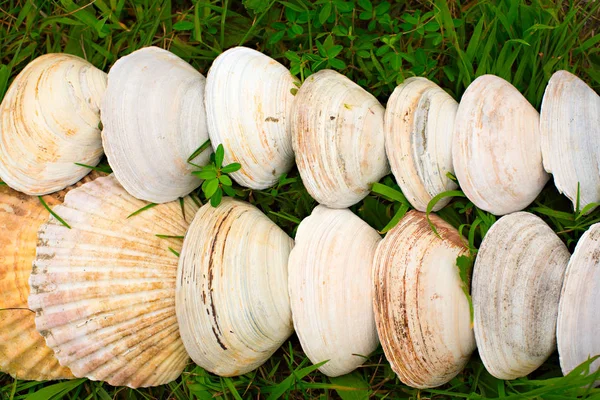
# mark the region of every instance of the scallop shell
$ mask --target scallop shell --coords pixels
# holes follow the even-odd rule
[[[378,246],[375,258],[374,282],[375,288],[374,306],[377,329],[383,350],[392,368],[403,383],[416,388],[431,388],[447,383],[463,369],[476,346],[470,320],[470,313],[468,301],[462,289],[463,285],[456,265],[457,257],[468,253],[457,230],[432,213],[430,218],[440,236],[435,233],[429,225],[425,214],[411,210],[387,235]]]
[[[244,47],[236,47],[226,51],[216,58],[207,76],[206,93],[206,105],[209,133],[213,147],[223,144],[225,152],[225,164],[237,162],[242,166],[240,170],[229,175],[240,185],[254,189],[264,189],[276,184],[281,174],[288,172],[292,168],[294,161],[289,123],[291,108],[294,98],[291,90],[297,88],[295,84],[296,80],[284,66],[260,52]]]
[[[385,110],[375,97],[344,76],[332,70],[322,70],[306,79],[296,96],[292,110],[291,126],[293,147],[295,152],[297,165],[303,182],[311,196],[321,204],[334,208],[345,208],[357,203],[369,194],[371,185],[390,172],[385,152],[383,123]]]
[[[559,303],[557,327],[557,344],[561,368],[565,375],[589,358],[600,354],[600,320],[597,315],[600,308],[600,224],[594,224],[583,235],[579,240],[567,267]],[[600,368],[600,360],[595,360],[589,368],[592,374]],[[600,384],[600,381],[596,381],[596,385]]]
[[[472,287],[472,298],[474,310],[474,330],[480,356],[487,370],[498,379],[513,379],[527,375],[543,364],[556,348],[556,323],[559,299],[565,271],[570,255],[566,247],[552,229],[537,216],[524,212],[520,212],[501,217],[487,233],[479,250],[474,269]]]
[[[36,312],[36,326],[63,366],[69,367],[75,376],[105,381],[114,386],[145,387],[168,383],[179,376],[188,360],[179,332],[175,312],[175,282],[178,258],[170,249],[180,250],[182,242],[179,238],[160,238],[155,235],[182,236],[198,207],[189,197],[184,199],[183,206],[178,202],[159,205],[145,210],[134,216],[127,217],[148,204],[130,196],[112,176],[100,178],[68,193],[63,204],[55,207],[54,211],[70,225],[70,230],[53,217],[39,229],[37,253],[30,279],[31,291],[29,307]]]
[[[186,161],[208,138],[204,100],[205,78],[186,62],[168,51],[153,46],[136,51],[118,60],[110,70],[108,88],[102,105],[103,143],[109,162],[119,183],[134,197],[156,203],[170,202],[188,194],[202,183],[199,179],[190,174],[195,168]],[[203,166],[208,162],[210,153],[206,151],[192,162]]]
[[[600,202],[600,96],[580,79],[566,71],[557,71],[551,78],[546,89],[542,103],[540,125],[543,162],[545,170],[553,174],[555,186],[571,200],[575,209],[577,204],[578,183],[580,208],[584,208],[587,204]]]
[[[340,376],[351,372],[362,364],[379,345],[372,306],[373,296],[372,275],[373,259],[377,246],[381,239],[377,232],[348,209],[330,209],[324,206],[317,206],[311,215],[300,223],[296,237],[295,246],[289,257],[289,289],[294,326],[305,353],[314,364],[330,360],[318,369],[328,376]]]
[[[465,194],[477,207],[497,215],[502,215],[522,210],[530,204],[542,190],[549,177],[543,169],[539,128],[539,114],[513,86],[501,78],[491,75],[485,75],[476,79],[467,89],[462,98],[456,115],[452,151],[453,162],[457,178]]]
[[[29,281],[36,249],[38,228],[48,219],[49,213],[37,197],[28,196],[0,185],[0,229],[4,232],[0,236],[0,247],[2,251],[0,258],[0,328],[0,370],[20,380],[45,380],[74,378],[69,369],[60,365],[53,352],[45,343],[44,338],[37,332],[33,312],[29,310],[27,300],[30,292]],[[103,174],[92,172],[79,183],[64,190],[44,197],[45,203],[52,207],[62,202],[66,192]]]
[[[452,141],[454,124],[458,103],[439,86],[425,78],[417,77],[408,79],[395,89],[388,102],[385,117],[385,147],[392,171],[402,191],[412,205],[418,210],[424,212],[433,197],[443,192],[456,189],[457,185],[447,176],[447,172],[454,173],[452,162]],[[439,201],[432,210],[436,211],[447,205],[452,198],[448,197]]]
[[[179,263],[177,282],[177,315],[184,344],[192,359],[204,369],[222,376],[235,376],[251,371],[264,363],[293,332],[292,321],[287,285],[288,279],[287,264],[293,241],[267,217],[250,204],[225,197],[217,209],[208,204],[202,207],[194,219],[185,240]]]
[[[0,178],[13,189],[31,195],[41,195],[55,192],[77,182],[89,173],[90,169],[74,164],[79,163],[94,166],[98,164],[103,153],[99,125],[100,120],[99,111],[100,103],[106,87],[106,74],[81,58],[66,54],[47,54],[37,58],[27,65],[10,86],[0,106]]]

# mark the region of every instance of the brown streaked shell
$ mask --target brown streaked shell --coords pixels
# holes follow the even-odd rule
[[[179,332],[175,312],[175,282],[178,257],[169,249],[180,250],[183,240],[175,238],[160,238],[156,235],[180,236],[185,234],[189,222],[198,208],[189,197],[184,199],[182,207],[178,201],[155,206],[128,218],[132,214],[148,204],[129,195],[112,175],[86,184],[68,193],[63,204],[55,207],[54,211],[70,225],[70,230],[53,217],[39,229],[37,253],[30,279],[31,291],[29,307],[36,312],[36,326],[63,366],[68,366],[75,376],[105,381],[114,386],[145,387],[168,383],[179,376],[188,360]]]
[[[541,140],[543,161],[545,170],[553,175],[555,186],[571,200],[575,210],[578,200],[580,209],[592,203],[600,202],[600,96],[584,82],[574,75],[566,71],[559,71],[553,74],[546,88],[541,109],[540,122]]]
[[[348,209],[330,209],[324,206],[318,206],[300,223],[289,260],[289,276],[288,285],[295,329],[303,349],[313,364],[330,360],[318,369],[328,376],[340,376],[351,372],[364,363],[367,358],[379,345],[372,306],[373,300],[372,269],[376,248],[381,239],[377,232]]]
[[[478,252],[474,268],[472,287],[472,298],[474,310],[474,330],[480,356],[487,370],[498,379],[513,379],[527,375],[543,364],[556,348],[556,323],[559,299],[565,271],[570,255],[565,245],[546,223],[536,216],[525,212],[518,212],[500,218],[487,233]]]
[[[557,345],[561,368],[565,375],[589,358],[600,354],[600,319],[597,314],[600,309],[600,224],[594,224],[583,235],[579,240],[567,267],[561,294],[559,305],[557,327]],[[600,368],[600,360],[595,360],[590,367],[591,375]],[[599,385],[600,381],[596,381],[595,386]]]
[[[395,89],[388,101],[385,116],[385,140],[386,152],[395,178],[403,193],[416,209],[424,212],[433,197],[443,192],[456,189],[457,185],[446,174],[455,172],[452,163],[452,141],[454,125],[458,104],[452,97],[436,84],[423,77],[414,77],[406,80]],[[432,210],[436,211],[448,204],[452,198],[448,197],[439,201]]]
[[[496,76],[484,75],[472,82],[461,99],[456,117],[452,149],[453,165],[461,188],[469,199],[479,208],[497,215],[502,215],[522,210],[530,204],[542,190],[549,177],[542,166],[541,141],[539,126],[539,114],[531,104],[508,82]]]
[[[89,173],[90,169],[74,164],[79,163],[94,166],[98,164],[103,153],[99,126],[100,120],[100,104],[106,88],[107,75],[83,59],[69,54],[46,54],[31,61],[15,79],[8,90],[0,106],[0,178],[13,189],[31,195],[41,195],[55,192],[75,183]]]
[[[36,331],[34,313],[28,309],[27,300],[30,292],[29,281],[36,249],[38,228],[46,221],[50,215],[38,198],[20,193],[2,184],[0,188],[0,247],[2,251],[0,258],[0,330],[0,371],[5,372],[20,380],[45,380],[74,378],[69,369],[60,365],[53,352],[45,343],[44,338]],[[65,193],[73,188],[97,178],[100,174],[93,171],[76,185],[59,192],[44,196],[44,201],[51,207],[63,201]]]
[[[296,157],[296,162],[303,182],[307,190],[316,201],[331,208],[345,208],[355,204],[367,196],[373,184],[390,172],[385,152],[383,123],[385,110],[376,98],[346,77],[332,70],[322,70],[306,79],[296,95],[292,109],[292,142]]]
[[[119,59],[110,70],[107,90],[102,106],[102,140],[108,160],[120,184],[133,196],[139,199],[155,203],[168,202],[189,194],[203,182],[191,174],[197,168],[186,161],[208,138],[204,100],[205,78],[190,65],[169,51],[154,47],[146,47]],[[204,165],[209,161],[210,151],[205,151],[192,160],[196,165]]]
[[[410,211],[386,236],[380,243],[376,252],[374,276],[375,294],[373,305],[379,338],[387,359],[402,382],[415,388],[431,388],[447,383],[463,369],[476,346],[470,320],[469,303],[462,289],[463,285],[456,264],[457,258],[468,251],[456,229],[435,215],[430,215],[431,222],[436,227],[439,237],[431,228],[424,213]]]
[[[204,369],[221,376],[232,376],[244,374],[257,368],[269,358],[293,332],[292,319],[287,285],[288,279],[288,257],[293,245],[292,239],[257,208],[245,202],[225,197],[216,209],[209,204],[202,207],[194,219],[187,234],[181,254],[177,278],[177,316],[183,341],[191,358]]]
[[[277,183],[280,175],[289,171],[294,163],[290,129],[290,114],[294,96],[291,90],[297,90],[297,79],[292,76],[286,67],[269,57],[255,50],[243,47],[234,47],[224,52],[215,59],[208,73],[206,87],[206,104],[209,135],[214,149],[222,143],[225,151],[224,165],[235,162],[241,163],[241,169],[229,175],[241,185],[253,189],[265,189]]]

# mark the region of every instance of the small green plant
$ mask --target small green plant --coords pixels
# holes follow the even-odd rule
[[[217,207],[220,203],[224,193],[231,197],[235,197],[236,193],[232,186],[232,181],[228,174],[239,170],[242,166],[238,163],[233,163],[223,166],[224,154],[224,149],[221,143],[217,148],[216,152],[212,154],[209,163],[198,171],[193,172],[193,175],[204,180],[201,189],[207,199],[210,199],[211,206]]]

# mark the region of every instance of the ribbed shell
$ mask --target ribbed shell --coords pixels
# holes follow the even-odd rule
[[[240,170],[229,175],[240,185],[254,189],[265,189],[275,184],[281,175],[292,168],[294,161],[290,130],[290,114],[294,96],[290,90],[297,89],[296,80],[284,66],[260,52],[244,47],[236,47],[226,51],[215,59],[208,73],[206,87],[206,106],[209,134],[214,149],[222,143],[225,151],[225,164],[237,162],[242,166]]]
[[[372,271],[375,251],[381,239],[377,232],[348,209],[330,209],[324,206],[317,206],[312,214],[300,223],[289,261],[289,291],[295,329],[305,353],[314,364],[330,360],[318,369],[328,376],[337,376],[349,373],[364,363],[366,359],[379,345],[372,306],[373,298]]]
[[[405,196],[416,209],[424,212],[432,198],[442,192],[456,189],[457,185],[447,177],[447,172],[454,173],[452,161],[452,140],[454,125],[458,104],[453,98],[437,85],[425,78],[417,77],[408,79],[395,89],[388,101],[385,116],[385,147],[392,171]],[[447,205],[451,197],[440,200],[432,210],[436,211]]]
[[[565,375],[589,358],[600,354],[600,320],[598,313],[600,306],[600,224],[593,224],[579,240],[567,267],[561,294],[558,313],[557,330],[557,344],[561,368]],[[590,372],[593,373],[600,368],[600,360],[596,360],[591,365]],[[600,381],[596,381],[596,385],[600,384]]]
[[[36,312],[36,326],[61,363],[69,367],[75,376],[105,381],[114,386],[145,387],[168,383],[179,376],[188,360],[179,332],[175,312],[175,282],[178,258],[168,249],[181,250],[182,240],[173,238],[163,239],[155,235],[182,236],[198,207],[189,197],[184,200],[183,211],[179,202],[157,205],[129,218],[128,216],[148,204],[129,196],[112,175],[87,184],[68,193],[63,204],[53,210],[73,228],[69,229],[52,217],[39,230],[37,253],[30,279],[31,291],[29,307]]]
[[[477,207],[497,215],[502,215],[522,210],[530,204],[542,190],[549,177],[544,170],[542,163],[538,112],[509,82],[492,75],[485,75],[476,79],[467,89],[460,102],[455,122],[452,151],[453,163],[458,180],[462,189],[467,196]]]
[[[487,233],[478,252],[473,274],[472,291],[475,336],[480,356],[487,370],[498,379],[513,379],[527,375],[543,364],[556,348],[556,323],[559,299],[565,271],[570,255],[566,247],[549,226],[538,217],[525,212],[518,212],[503,217],[497,221]]]
[[[204,369],[222,376],[232,376],[244,374],[262,365],[281,345],[291,334],[293,330],[289,298],[287,287],[288,278],[287,263],[293,241],[267,217],[250,204],[225,197],[217,209],[208,204],[202,207],[194,219],[186,236],[180,259],[177,281],[177,315],[184,344],[191,358]]]
[[[0,178],[12,188],[29,195],[41,195],[55,192],[77,182],[89,173],[90,169],[75,164],[97,165],[103,153],[99,125],[99,107],[106,88],[106,74],[81,58],[66,54],[47,54],[37,58],[27,65],[10,86],[0,106]]]
[[[430,218],[440,236],[431,229],[424,213],[410,211],[386,236],[377,247],[374,275],[375,295],[373,304],[378,334],[387,359],[402,382],[415,388],[431,388],[447,383],[463,369],[476,346],[471,326],[468,301],[462,289],[462,283],[456,263],[457,257],[466,254],[467,250],[457,230],[432,213]]]
[[[357,203],[369,194],[371,185],[390,172],[385,152],[383,123],[385,110],[375,97],[344,76],[332,70],[322,70],[306,79],[296,95],[292,111],[291,127],[292,131],[292,142],[296,157],[296,162],[303,182],[310,195],[321,204],[334,208],[345,208]]]
[[[205,78],[186,62],[168,51],[153,46],[136,51],[118,60],[110,70],[108,87],[102,106],[102,141],[110,164],[120,184],[133,196],[139,199],[156,203],[170,202],[188,194],[200,185],[201,181],[190,174],[195,168],[187,162],[188,157],[208,139],[204,101]],[[210,151],[206,151],[192,161],[196,164],[203,165],[209,160]]]
[[[600,202],[600,96],[584,82],[567,71],[559,71],[554,73],[547,86],[542,103],[540,122],[541,140],[544,168],[553,174],[555,186],[572,201],[574,210],[577,204],[578,186],[579,183],[579,203],[580,209],[591,203]]]

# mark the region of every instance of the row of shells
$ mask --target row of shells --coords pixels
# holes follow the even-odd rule
[[[0,369],[19,379],[43,380],[83,377],[136,388],[168,383],[180,375],[190,359],[208,371],[223,376],[242,375],[262,365],[295,330],[307,357],[315,364],[326,361],[319,369],[328,376],[344,375],[361,366],[379,344],[402,383],[422,389],[445,384],[462,371],[476,347],[489,373],[501,379],[513,379],[534,372],[557,348],[564,374],[600,351],[599,324],[594,312],[600,304],[597,287],[600,277],[597,255],[600,251],[600,223],[584,234],[572,257],[557,235],[538,217],[522,211],[500,218],[486,234],[475,263],[472,285],[473,316],[465,293],[470,289],[457,268],[457,258],[469,254],[465,241],[453,227],[435,215],[411,210],[384,238],[348,209],[333,209],[319,204],[300,224],[295,242],[258,209],[243,201],[226,198],[216,209],[209,204],[199,207],[192,198],[158,205],[132,217],[128,216],[148,204],[129,195],[113,176],[89,177],[84,184],[46,199],[69,226],[46,214],[37,199],[0,187],[0,208],[2,235],[0,326]]]
[[[593,311],[600,301],[592,284],[597,281],[595,225],[583,236],[572,258],[553,231],[539,217],[519,212],[538,195],[552,171],[558,189],[582,206],[598,201],[597,146],[592,139],[599,126],[600,97],[575,76],[561,70],[551,78],[540,115],[511,84],[495,76],[481,76],[470,85],[459,104],[438,86],[423,78],[410,78],[395,90],[385,110],[378,100],[347,78],[330,70],[311,75],[299,88],[285,67],[261,53],[245,48],[230,49],[216,59],[206,79],[171,52],[148,47],[118,60],[107,75],[75,56],[51,54],[36,59],[15,79],[0,107],[0,177],[12,188],[31,195],[54,193],[81,179],[94,166],[104,150],[115,175],[96,179],[70,191],[61,205],[62,193],[45,197],[70,227],[47,215],[38,201],[3,186],[0,227],[7,234],[0,266],[0,286],[7,295],[0,305],[0,368],[21,379],[89,378],[132,387],[159,385],[177,378],[190,358],[203,368],[223,376],[239,375],[261,366],[295,330],[308,357],[330,376],[342,375],[360,366],[379,343],[401,381],[415,387],[433,387],[447,382],[461,371],[477,344],[487,370],[506,380],[534,371],[558,347],[564,373],[600,351]],[[473,329],[465,286],[455,262],[468,251],[457,231],[438,217],[412,211],[384,238],[346,208],[368,195],[371,184],[387,174],[390,166],[406,197],[421,212],[435,195],[455,187],[447,172],[455,173],[465,193],[479,207],[503,217],[489,230],[476,261],[473,279]],[[187,157],[208,139],[225,147],[225,163],[240,162],[243,168],[231,175],[240,185],[256,189],[269,187],[296,162],[305,187],[320,204],[300,225],[295,243],[265,215],[249,204],[226,198],[218,208],[200,207],[188,194],[199,185]],[[209,159],[206,151],[190,162],[201,166]],[[127,218],[151,201],[159,205]]]
[[[47,54],[31,62],[13,82],[0,106],[0,178],[13,189],[32,195],[51,194],[80,180],[97,163],[104,151],[117,179],[131,196],[154,203],[168,202],[189,194],[202,183],[191,174],[196,165],[206,165],[210,152],[202,152],[192,160],[187,159],[209,138],[213,147],[224,145],[226,163],[239,162],[243,167],[231,175],[239,185],[258,190],[269,188],[296,163],[305,187],[316,201],[331,208],[345,208],[357,203],[369,193],[371,185],[391,171],[413,207],[422,212],[436,195],[458,187],[448,174],[455,174],[465,194],[476,206],[499,216],[525,209],[537,196],[553,173],[555,186],[573,202],[573,208],[591,211],[600,200],[600,135],[600,96],[578,78],[565,71],[557,71],[548,82],[540,113],[508,82],[490,74],[477,78],[467,89],[459,103],[427,78],[410,78],[396,88],[384,109],[377,99],[343,75],[327,69],[310,76],[301,86],[283,65],[257,51],[241,47],[232,48],[216,58],[206,78],[176,55],[162,49],[149,46],[117,60],[107,75],[80,58],[64,54]],[[434,211],[451,201],[449,197],[436,204]]]

